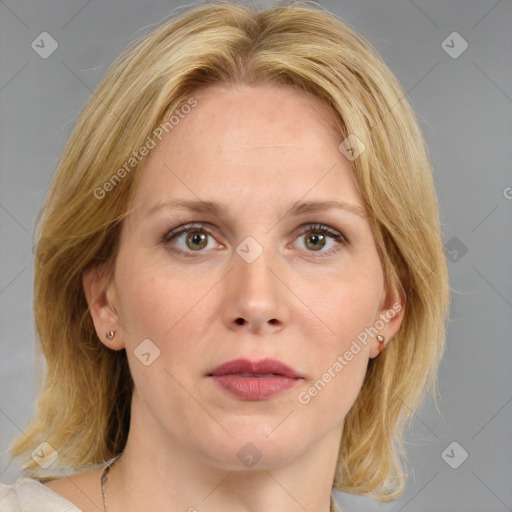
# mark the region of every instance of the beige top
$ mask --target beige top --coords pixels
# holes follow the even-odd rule
[[[20,477],[15,484],[10,485],[0,484],[0,512],[82,512],[79,508],[45,486],[37,479],[29,477]],[[331,496],[330,512],[341,512],[332,495]]]
[[[73,504],[43,485],[39,480],[28,477],[20,477],[15,484],[9,485],[0,484],[0,512],[81,512],[81,510]]]

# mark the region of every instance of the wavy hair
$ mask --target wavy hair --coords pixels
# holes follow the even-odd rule
[[[421,129],[401,85],[371,45],[339,17],[310,2],[297,2],[263,10],[230,2],[216,2],[172,14],[128,46],[114,62],[82,110],[63,152],[40,215],[34,277],[34,306],[37,347],[47,367],[39,382],[40,390],[35,418],[9,448],[10,457],[23,457],[22,469],[34,477],[41,469],[29,455],[44,440],[59,452],[54,468],[80,470],[101,463],[122,452],[127,441],[133,386],[125,351],[111,351],[97,337],[80,278],[89,265],[104,265],[107,280],[113,274],[121,226],[145,163],[143,158],[126,170],[126,162],[165,121],[201,89],[213,84],[283,84],[321,99],[329,109],[339,129],[340,142],[352,133],[366,145],[365,151],[351,163],[355,180],[367,209],[388,285],[401,292],[405,302],[403,323],[392,342],[380,356],[370,360],[360,393],[346,417],[333,486],[341,491],[390,502],[402,494],[407,476],[407,459],[403,442],[404,428],[429,392],[436,398],[438,365],[443,357],[450,291],[433,172]],[[124,167],[126,171],[102,200],[97,191]]]

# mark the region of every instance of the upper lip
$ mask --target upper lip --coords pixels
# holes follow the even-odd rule
[[[279,360],[267,358],[259,361],[252,361],[240,358],[223,363],[211,371],[207,376],[221,376],[231,374],[238,374],[242,373],[253,374],[274,374],[294,378],[303,378],[295,370]]]

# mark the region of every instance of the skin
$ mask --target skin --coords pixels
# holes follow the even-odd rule
[[[269,85],[256,87],[215,85],[197,93],[198,105],[149,154],[128,218],[124,221],[114,278],[109,284],[103,282],[100,268],[84,272],[83,283],[99,339],[114,351],[125,348],[135,384],[130,434],[125,451],[110,472],[107,491],[108,512],[127,510],[272,512],[313,510],[327,512],[344,418],[360,392],[369,359],[379,355],[379,343],[373,337],[306,406],[297,401],[299,392],[307,390],[349,349],[354,339],[401,299],[396,292],[385,288],[381,263],[368,219],[346,210],[330,209],[290,216],[287,212],[295,202],[334,200],[364,207],[352,177],[351,164],[338,149],[341,139],[326,107],[319,100],[285,86]],[[245,401],[228,394],[205,375],[217,365],[239,357],[258,360],[268,356],[285,362],[304,378],[294,388],[260,402]],[[103,510],[99,481],[100,468],[46,483],[47,487],[67,497],[84,510]],[[229,208],[223,215],[162,207],[149,216],[148,211],[154,204],[174,198],[221,202]],[[203,246],[196,240],[186,242],[187,233],[164,243],[161,238],[176,226],[202,222],[209,233]],[[161,351],[159,357],[146,367],[133,352],[146,337]],[[250,235],[264,251],[250,264],[235,250]],[[239,460],[236,453],[250,441],[263,457],[250,469]],[[347,237],[341,244],[328,235],[320,242],[310,224],[321,224]],[[389,320],[380,331],[388,343],[400,328],[402,313]],[[106,339],[106,331],[117,330],[113,340]],[[171,249],[186,251],[191,257],[178,254]]]

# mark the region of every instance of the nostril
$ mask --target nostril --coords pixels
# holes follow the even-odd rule
[[[244,321],[244,319],[242,318],[237,318],[236,323],[239,325],[243,325]]]

